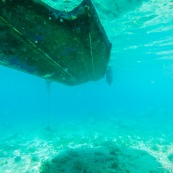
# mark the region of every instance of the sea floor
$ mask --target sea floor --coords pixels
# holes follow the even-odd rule
[[[1,121],[0,132],[0,173],[82,173],[169,173],[173,172],[173,118],[168,118],[172,116],[169,112],[165,111],[160,112],[148,113],[139,113],[128,116],[121,112],[118,112],[114,115],[108,116],[92,117],[92,116],[82,119],[76,118],[68,120],[67,117],[58,122],[54,121],[47,127],[37,124],[25,124],[16,126],[14,125],[4,125]],[[165,119],[167,117],[167,121]]]

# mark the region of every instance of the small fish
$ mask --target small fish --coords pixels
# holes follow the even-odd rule
[[[111,67],[109,67],[106,72],[106,80],[109,86],[111,86],[111,85],[113,81],[113,72]]]

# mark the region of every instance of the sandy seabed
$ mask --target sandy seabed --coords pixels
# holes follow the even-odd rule
[[[150,116],[141,114],[128,116],[118,114],[113,118],[112,116],[102,117],[92,117],[81,120],[76,119],[67,121],[62,120],[58,123],[54,122],[50,126],[32,125],[17,126],[13,125],[1,125],[0,134],[0,172],[5,173],[77,173],[168,173],[173,172],[173,129],[171,120],[163,123],[164,113]]]

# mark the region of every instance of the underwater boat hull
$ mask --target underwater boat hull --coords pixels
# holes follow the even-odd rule
[[[7,0],[5,1],[0,1],[0,41],[0,64],[6,66],[35,75],[45,78],[45,79],[60,82],[69,85],[76,85],[90,81],[95,81],[103,77],[106,71],[110,56],[111,49],[111,45],[102,26],[92,3],[90,0],[85,0],[71,12],[59,11],[51,7],[40,1],[24,0]]]

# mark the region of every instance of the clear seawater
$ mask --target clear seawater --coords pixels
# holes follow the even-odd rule
[[[114,73],[112,86],[107,84],[105,79],[73,87],[65,86],[59,83],[52,82],[49,90],[47,87],[46,81],[40,78],[23,73],[1,66],[0,67],[0,173],[103,173],[173,173],[173,0],[116,1],[119,5],[120,9],[113,9],[114,0],[103,1],[102,8],[96,3],[97,9],[108,36],[113,45],[110,64]]]

